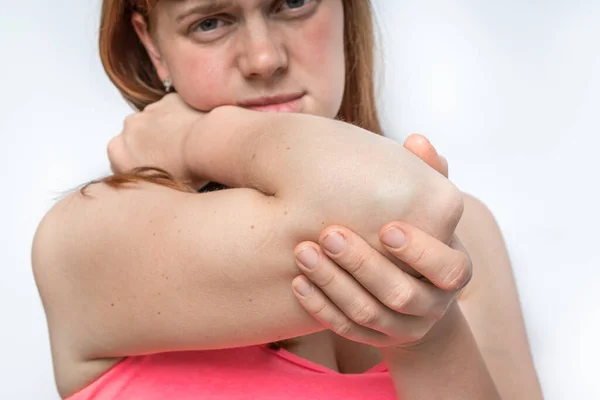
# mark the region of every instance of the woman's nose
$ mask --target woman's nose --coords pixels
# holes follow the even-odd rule
[[[288,63],[288,59],[285,47],[280,38],[277,37],[275,33],[271,32],[265,27],[248,31],[242,45],[242,53],[239,62],[239,67],[243,75],[248,79],[267,79],[279,75],[287,69]]]

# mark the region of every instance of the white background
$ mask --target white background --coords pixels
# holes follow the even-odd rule
[[[600,315],[599,192],[593,159],[598,153],[600,126],[600,0],[415,1],[377,0],[385,57],[382,104],[388,135],[400,140],[415,131],[428,135],[450,161],[452,179],[464,190],[482,198],[494,212],[504,232],[513,261],[535,360],[547,399],[600,399],[597,362],[600,357]],[[99,1],[35,0],[28,1],[0,0],[0,191],[0,247],[0,399],[58,399],[54,387],[44,315],[32,277],[30,262],[31,238],[40,219],[60,193],[109,172],[105,149],[109,139],[120,132],[123,119],[130,111],[104,75],[96,53]]]

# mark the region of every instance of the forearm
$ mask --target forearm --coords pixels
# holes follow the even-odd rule
[[[289,204],[292,211],[306,213],[309,220],[326,219],[327,223],[346,224],[366,235],[365,239],[372,244],[377,243],[377,232],[382,225],[394,219],[404,219],[445,242],[453,232],[462,212],[462,200],[459,190],[398,143],[349,124],[318,117],[296,114],[266,114],[241,110],[236,115],[237,125],[245,128],[236,132],[207,132],[206,127],[198,127],[198,132],[189,148],[191,167],[206,179],[217,181],[231,187],[249,187],[274,196]]]
[[[460,399],[477,400],[491,400],[500,398],[498,392],[488,371],[468,325],[457,305],[453,304],[444,318],[433,328],[437,331],[445,333],[436,337],[431,337],[419,347],[411,349],[393,349],[389,348],[382,351],[393,379],[398,398],[407,400],[420,399],[433,400],[437,399],[450,400]]]

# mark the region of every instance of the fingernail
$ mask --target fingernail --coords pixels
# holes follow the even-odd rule
[[[314,249],[310,247],[307,247],[297,254],[297,258],[301,264],[303,264],[307,269],[312,270],[316,268],[318,261],[318,255]]]
[[[344,238],[336,232],[331,232],[324,238],[323,243],[323,247],[331,253],[334,254],[339,254],[344,250],[345,244]]]
[[[304,279],[298,279],[294,284],[293,286],[296,291],[301,295],[303,296],[307,296],[311,293],[312,289],[312,285],[309,283]]]
[[[382,238],[383,243],[388,246],[392,248],[401,248],[406,242],[406,237],[402,231],[397,228],[393,227],[388,229],[383,233]]]

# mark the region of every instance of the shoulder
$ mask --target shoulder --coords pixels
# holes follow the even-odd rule
[[[127,210],[143,207],[143,198],[156,198],[158,191],[173,190],[148,183],[141,183],[134,188],[115,189],[103,183],[97,183],[87,187],[85,194],[78,190],[69,194],[56,203],[43,217],[36,229],[31,246],[31,264],[35,281],[46,313],[47,321],[52,334],[52,339],[56,338],[55,333],[60,330],[65,317],[76,304],[70,296],[83,280],[93,280],[96,269],[92,263],[81,262],[88,259],[95,260],[99,251],[118,239],[123,226],[131,223]]]
[[[63,398],[74,392],[74,386],[70,382],[74,381],[80,368],[80,363],[72,350],[72,336],[65,334],[64,316],[71,314],[71,306],[77,303],[70,300],[69,289],[73,280],[77,281],[77,275],[71,267],[70,258],[77,253],[82,238],[81,233],[85,224],[81,225],[82,211],[88,210],[88,205],[94,206],[93,198],[89,203],[80,192],[76,191],[69,194],[58,202],[44,215],[35,232],[31,249],[31,263],[35,282],[45,313],[48,327],[55,383],[59,393]],[[95,185],[91,187],[94,193],[99,193]]]
[[[43,300],[46,293],[43,289],[48,285],[60,282],[59,278],[63,274],[57,274],[66,264],[67,259],[75,254],[81,245],[91,243],[87,235],[93,235],[93,220],[106,220],[106,216],[102,211],[112,202],[117,201],[119,196],[114,195],[115,190],[104,184],[94,184],[86,188],[85,194],[78,190],[69,194],[56,203],[44,216],[37,227],[34,236],[32,246],[32,265],[36,282],[40,288]],[[124,201],[122,195],[120,200]]]
[[[487,220],[494,219],[491,211],[485,203],[476,197],[470,194],[462,192],[462,197],[465,205],[464,210],[463,218],[470,220],[474,218],[481,217],[485,218]]]
[[[51,314],[56,304],[65,303],[65,287],[77,284],[77,279],[89,279],[95,268],[83,268],[82,259],[94,259],[96,252],[113,245],[123,234],[123,227],[132,226],[132,215],[142,215],[146,212],[149,214],[161,204],[173,202],[183,196],[195,196],[196,194],[183,193],[167,187],[147,182],[141,182],[116,189],[104,183],[96,183],[86,187],[85,194],[78,190],[69,194],[55,204],[45,215],[37,227],[33,239],[31,250],[31,262],[35,280],[47,313]],[[50,325],[52,322],[51,315],[48,315]]]
[[[78,190],[70,193],[59,201],[44,215],[34,234],[31,250],[31,267],[46,316],[56,385],[60,394],[66,397],[94,377],[98,376],[121,359],[88,360],[81,354],[82,344],[81,337],[91,337],[85,322],[81,319],[82,299],[97,288],[90,290],[98,281],[95,260],[99,260],[103,249],[120,239],[119,226],[125,226],[132,207],[126,205],[136,203],[138,209],[143,206],[143,199],[154,199],[164,193],[179,193],[174,190],[149,183],[141,182],[134,188],[113,188],[100,182],[87,187],[85,196]]]
[[[98,226],[115,226],[119,219],[124,219],[130,217],[125,211],[138,210],[143,207],[151,206],[165,199],[171,200],[175,196],[191,195],[167,187],[148,182],[142,181],[116,188],[103,183],[95,183],[86,187],[85,191],[77,190],[72,192],[56,203],[45,215],[37,227],[34,237],[32,250],[34,269],[37,264],[47,264],[46,260],[48,256],[59,257],[73,255],[73,245],[78,243],[91,245],[93,243],[87,235],[98,236]],[[39,255],[44,257],[35,257]]]
[[[471,259],[473,267],[473,278],[461,295],[461,299],[465,299],[482,287],[486,288],[504,281],[512,276],[512,268],[502,232],[491,210],[480,200],[470,194],[463,194],[464,204],[464,212],[456,230],[456,234],[464,246]]]
[[[500,228],[491,210],[482,201],[470,194],[463,193],[464,211],[456,230],[457,234],[465,246],[474,248],[468,250],[477,251],[481,246],[486,247],[495,243],[501,238]]]

